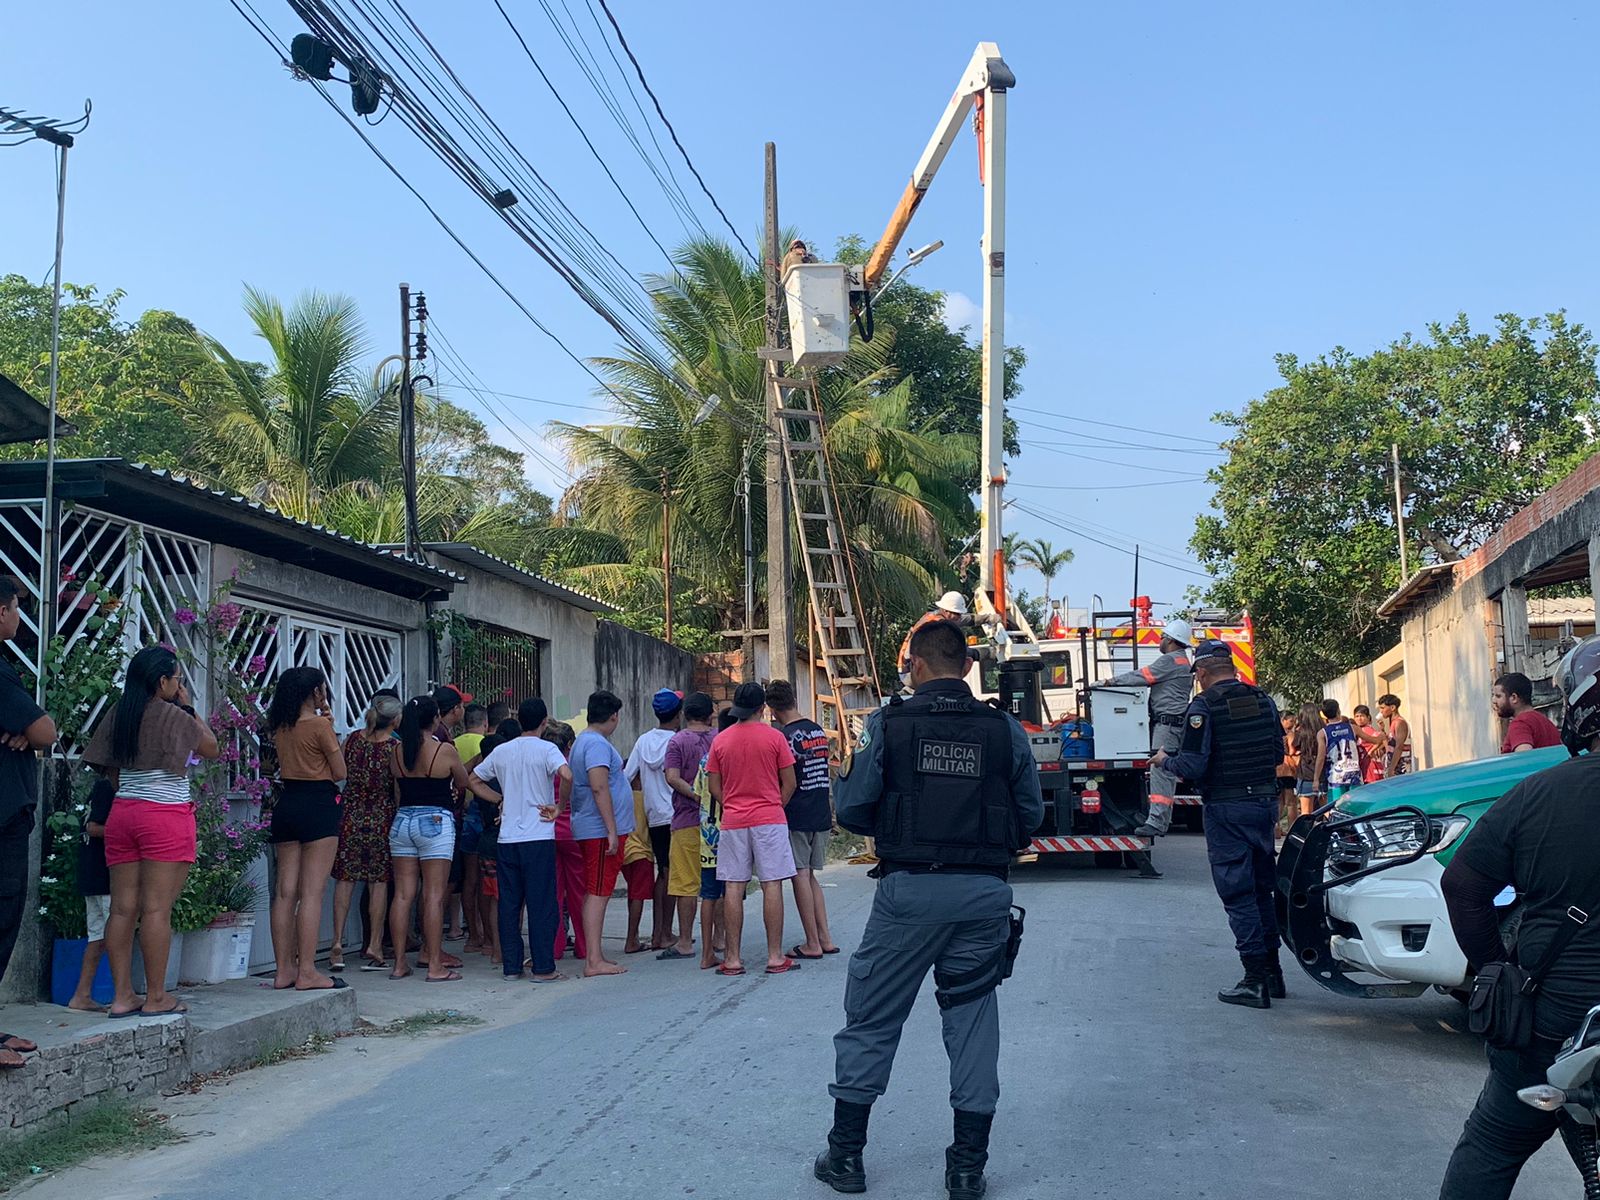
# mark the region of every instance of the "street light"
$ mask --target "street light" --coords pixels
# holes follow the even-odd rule
[[[944,243],[941,239],[909,253],[906,264],[893,274],[872,298],[873,304],[903,275],[939,249],[943,247]]]

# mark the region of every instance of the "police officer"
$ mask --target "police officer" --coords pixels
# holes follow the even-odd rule
[[[1264,1010],[1287,994],[1278,958],[1275,867],[1276,769],[1285,751],[1277,707],[1265,692],[1239,681],[1231,652],[1223,641],[1204,640],[1193,651],[1193,670],[1201,692],[1186,708],[1181,746],[1177,754],[1158,753],[1152,762],[1200,785],[1204,810],[1204,828],[1214,884],[1225,909],[1246,974],[1239,984],[1217,994],[1220,1001]]]
[[[879,881],[869,922],[850,962],[844,1001],[846,1025],[836,1036],[835,1113],[827,1149],[815,1159],[815,1176],[843,1193],[864,1191],[863,1151],[871,1105],[886,1090],[901,1030],[930,967],[933,971],[950,1066],[955,1139],[946,1152],[946,1186],[952,1200],[976,1200],[984,1193],[989,1134],[998,1097],[999,1018],[995,990],[1008,974],[1021,936],[1021,921],[1012,918],[1008,865],[1043,820],[1043,802],[1026,733],[1009,714],[976,700],[962,678],[968,664],[965,637],[954,621],[935,621],[915,631],[909,649],[914,696],[872,713],[836,790],[837,820],[846,829],[875,837]]]
[[[1180,747],[1185,712],[1193,690],[1194,680],[1188,655],[1192,632],[1187,622],[1175,619],[1164,626],[1158,659],[1147,666],[1111,677],[1106,683],[1117,686],[1146,686],[1150,688],[1149,702],[1153,747],[1170,755]],[[1145,820],[1134,832],[1136,836],[1151,837],[1167,834],[1171,823],[1177,780],[1170,767],[1152,762],[1149,780],[1149,804]]]

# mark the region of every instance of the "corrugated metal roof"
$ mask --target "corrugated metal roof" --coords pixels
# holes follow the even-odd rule
[[[238,493],[193,480],[166,469],[111,458],[57,461],[58,494],[65,500],[107,501],[104,506],[116,515],[233,546],[415,599],[443,598],[462,577],[428,563],[402,558],[326,527],[284,515],[272,507]],[[0,464],[0,493],[42,495],[44,462],[36,460]],[[239,522],[233,530],[218,530],[218,519]]]
[[[1593,621],[1595,617],[1595,601],[1589,597],[1541,597],[1535,596],[1528,599],[1529,620],[1533,623],[1550,623],[1570,620],[1580,622]]]
[[[615,607],[601,600],[562,585],[467,543],[459,542],[433,542],[424,544],[424,549],[551,597],[593,613],[608,613],[618,611]]]
[[[1408,609],[1437,586],[1446,582],[1453,571],[1455,563],[1437,563],[1423,567],[1414,573],[1392,594],[1379,605],[1376,611],[1378,617],[1384,619],[1399,615]]]

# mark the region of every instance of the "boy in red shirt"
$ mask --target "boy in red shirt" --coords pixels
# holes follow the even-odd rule
[[[717,879],[726,884],[724,911],[727,950],[719,974],[738,975],[745,973],[740,954],[745,887],[753,876],[761,880],[767,946],[767,974],[779,974],[799,969],[799,964],[781,952],[784,916],[782,883],[796,874],[784,808],[796,789],[795,759],[786,736],[759,720],[767,700],[765,689],[758,683],[745,683],[736,691],[731,711],[737,722],[713,740],[706,767],[711,794],[721,811]]]

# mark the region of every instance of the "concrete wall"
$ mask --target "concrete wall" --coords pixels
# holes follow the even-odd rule
[[[593,614],[552,597],[451,559],[436,558],[437,564],[465,577],[465,582],[457,586],[446,606],[461,615],[533,637],[545,643],[541,655],[540,670],[546,701],[552,713],[564,719],[581,709],[595,686],[597,617]]]
[[[625,702],[614,743],[621,749],[631,746],[638,735],[656,724],[649,702],[651,695],[663,686],[687,692],[693,683],[694,656],[660,640],[603,619],[598,624],[594,644],[593,669],[596,689],[610,690]]]
[[[1501,722],[1490,707],[1490,693],[1498,672],[1485,631],[1485,600],[1481,578],[1474,578],[1440,595],[1407,618],[1402,628],[1408,696],[1401,712],[1411,724],[1416,762],[1421,769],[1495,755],[1498,751],[1502,734]]]
[[[1402,701],[1402,712],[1406,711],[1406,686],[1404,653],[1402,645],[1397,645],[1376,659],[1324,685],[1323,696],[1338,700],[1344,713],[1348,714],[1356,705],[1365,704],[1377,716],[1377,697],[1387,693],[1396,694]]]

